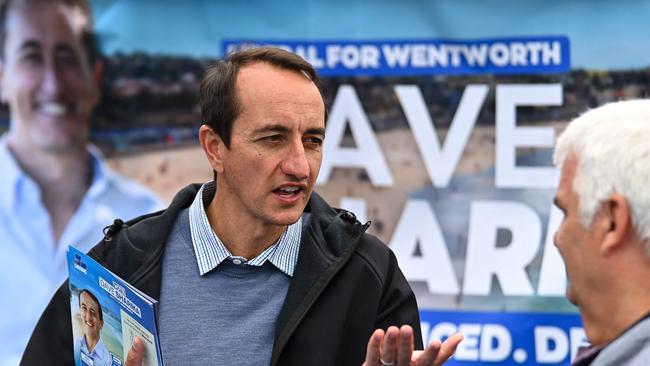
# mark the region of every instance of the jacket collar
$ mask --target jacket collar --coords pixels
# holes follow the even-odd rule
[[[189,206],[201,186],[200,184],[193,184],[187,186],[177,193],[167,209],[138,217],[125,223],[120,220],[115,220],[114,224],[104,229],[105,236],[101,243],[90,251],[89,255],[127,281],[155,299],[159,299],[162,271],[161,262],[166,241],[180,211]]]
[[[312,193],[309,203],[305,211],[310,213],[310,222],[303,233],[298,260],[293,279],[276,323],[276,333],[272,356],[271,365],[275,365],[291,335],[319,296],[339,270],[346,264],[357,247],[362,236],[370,224],[361,225],[350,212],[332,208],[317,193]]]

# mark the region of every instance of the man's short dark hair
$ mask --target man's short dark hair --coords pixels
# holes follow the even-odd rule
[[[100,320],[103,321],[103,310],[101,304],[95,295],[87,289],[84,289],[79,292],[78,297],[79,305],[81,309],[81,300],[80,298],[83,293],[85,293],[92,298],[93,301],[98,305],[99,311],[98,315]]]
[[[249,48],[242,51],[229,54],[225,59],[220,61],[215,65],[207,69],[202,78],[200,89],[200,102],[202,118],[202,123],[207,125],[220,136],[225,144],[229,149],[233,124],[241,112],[241,106],[236,94],[235,82],[239,68],[255,63],[264,62],[279,68],[297,72],[303,74],[315,84],[322,96],[319,79],[314,69],[309,63],[299,56],[279,48],[270,47]]]
[[[18,5],[28,5],[42,3],[57,2],[74,9],[79,9],[84,16],[87,17],[87,25],[80,34],[82,46],[83,46],[90,66],[93,67],[100,56],[95,35],[92,30],[92,15],[90,6],[87,0],[0,0],[0,60],[4,60],[7,35],[10,30],[7,29],[8,14],[12,7]]]

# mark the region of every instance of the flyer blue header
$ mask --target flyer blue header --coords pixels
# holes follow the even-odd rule
[[[407,76],[440,75],[515,74],[565,73],[570,71],[570,40],[564,36],[545,36],[543,37],[527,37],[460,40],[447,40],[433,39],[429,40],[317,41],[245,39],[224,40],[222,47],[223,54],[248,48],[263,46],[273,46],[285,49],[301,56],[313,65],[321,76]]]

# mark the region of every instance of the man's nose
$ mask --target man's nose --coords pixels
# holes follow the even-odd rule
[[[309,178],[310,169],[305,150],[302,141],[292,144],[292,145],[284,159],[281,165],[282,173],[293,176],[300,180],[303,180]]]
[[[62,93],[63,84],[61,75],[59,70],[57,70],[56,66],[51,64],[46,64],[43,71],[41,82],[41,89],[44,94],[48,96],[57,96]]]

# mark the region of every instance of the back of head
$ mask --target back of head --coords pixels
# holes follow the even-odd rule
[[[650,179],[650,100],[633,100],[607,104],[601,107],[588,111],[571,122],[557,141],[554,156],[554,162],[559,168],[571,154],[575,154],[579,163],[573,186],[574,190],[579,196],[581,220],[583,227],[589,227],[601,201],[616,192],[624,196],[630,205],[632,220],[638,238],[645,242],[647,252],[650,257],[650,189],[646,186]]]
[[[226,58],[206,70],[201,82],[200,93],[200,102],[202,118],[202,123],[207,125],[220,136],[226,146],[230,147],[230,138],[233,124],[241,111],[241,107],[237,97],[235,83],[239,69],[243,67],[254,63],[265,62],[275,67],[300,73],[310,80],[321,90],[318,77],[313,67],[306,61],[297,55],[282,49],[273,47],[259,47],[229,54]]]

